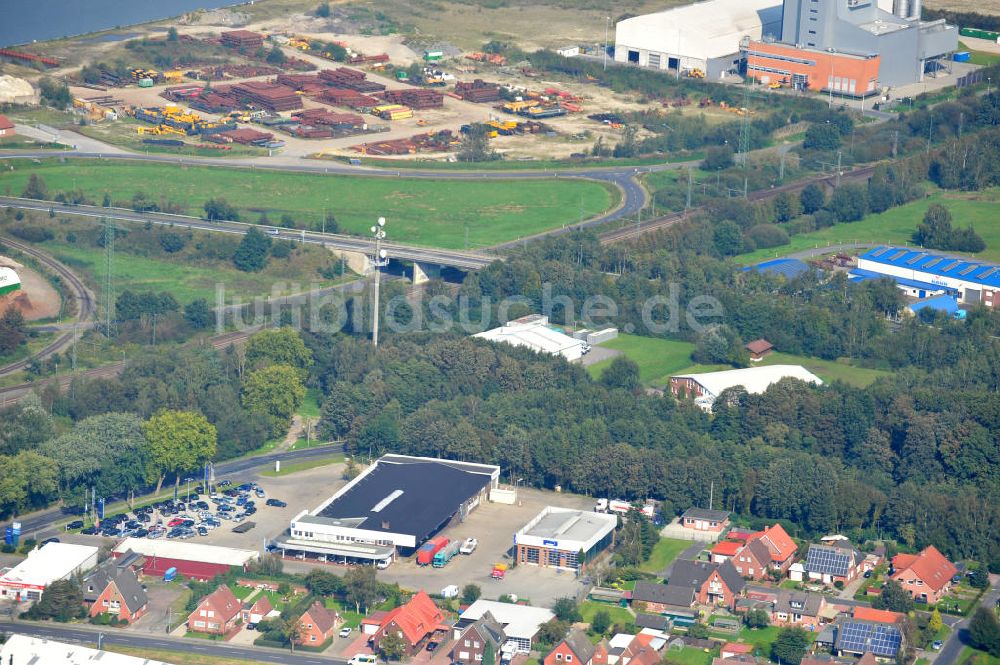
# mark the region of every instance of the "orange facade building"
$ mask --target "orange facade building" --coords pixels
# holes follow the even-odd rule
[[[879,55],[862,56],[808,49],[783,44],[750,41],[746,47],[747,76],[766,83],[779,83],[784,86],[813,91],[831,91],[836,94],[859,97],[879,92],[879,75],[880,59]]]

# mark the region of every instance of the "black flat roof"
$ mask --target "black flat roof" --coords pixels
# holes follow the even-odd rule
[[[372,531],[413,535],[419,545],[451,519],[463,503],[490,485],[492,480],[491,467],[483,466],[475,470],[468,465],[441,460],[418,459],[401,456],[389,456],[378,461],[376,466],[315,515],[323,518],[354,521],[353,528]]]

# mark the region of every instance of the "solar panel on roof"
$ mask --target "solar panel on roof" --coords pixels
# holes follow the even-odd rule
[[[928,256],[926,253],[921,253],[906,261],[906,265],[911,265]]]
[[[847,622],[841,626],[837,648],[858,653],[871,652],[877,656],[884,657],[894,657],[901,646],[902,637],[898,627],[890,625],[875,624],[864,622]]]
[[[809,548],[805,567],[808,571],[839,576],[846,576],[850,565],[850,558],[849,553],[829,548],[813,546]]]
[[[975,270],[979,269],[982,266],[979,264],[973,264],[968,267],[962,270],[959,274],[963,276],[967,275]]]
[[[879,257],[891,250],[891,248],[887,247],[883,247],[878,249],[877,249],[872,252],[871,256],[875,257]]]
[[[961,263],[961,261],[956,260],[938,269],[942,272],[948,271],[952,269]]]
[[[922,266],[924,268],[930,268],[936,265],[942,261],[944,257],[936,257]]]
[[[983,280],[988,278],[998,271],[1000,268],[996,267],[989,267],[986,272],[979,275],[977,279]]]
[[[897,260],[903,256],[908,253],[909,250],[899,250],[899,251],[889,258],[888,260],[892,261],[896,261]]]

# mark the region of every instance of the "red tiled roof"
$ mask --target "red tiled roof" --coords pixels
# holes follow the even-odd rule
[[[217,589],[203,599],[199,604],[195,612],[202,608],[214,610],[223,621],[227,622],[237,615],[241,609],[241,604],[227,585],[220,585]]]
[[[898,555],[893,558],[893,568],[897,571],[893,577],[898,579],[908,569],[927,585],[935,591],[940,591],[951,579],[957,572],[956,567],[941,554],[932,544],[915,556],[911,555]]]
[[[771,553],[772,561],[779,562],[784,561],[796,551],[797,547],[795,543],[779,523],[766,528],[760,533],[758,537],[768,548]]]
[[[430,598],[422,589],[406,604],[389,612],[383,619],[381,626],[385,626],[394,621],[400,628],[411,646],[415,646],[424,637],[438,628],[443,620],[443,614]]]
[[[722,646],[721,651],[735,654],[752,653],[754,648],[752,644],[743,643],[727,642]]]
[[[735,556],[738,551],[743,547],[743,544],[739,542],[729,540],[720,542],[711,549],[712,554],[716,554],[724,556]]]
[[[326,634],[336,626],[337,620],[337,614],[327,609],[318,599],[312,606],[306,610],[300,618],[300,623],[308,620],[317,628],[320,633]]]
[[[857,619],[882,623],[896,623],[902,619],[903,615],[898,613],[886,610],[879,610],[871,608],[858,606],[854,608],[853,617]]]
[[[14,128],[14,124],[4,115],[0,115],[0,129],[5,130]]]
[[[273,610],[273,606],[270,601],[267,595],[263,595],[252,605],[251,611],[256,614],[266,615]]]
[[[765,339],[757,339],[746,344],[745,347],[752,353],[759,354],[772,349],[773,345]]]

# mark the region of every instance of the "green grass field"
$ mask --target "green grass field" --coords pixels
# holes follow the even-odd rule
[[[733,368],[725,365],[710,365],[692,364],[690,356],[695,344],[686,342],[624,334],[600,346],[619,349],[640,366],[640,379],[645,385],[664,386],[672,375],[718,371]],[[846,361],[832,361],[776,352],[771,354],[758,364],[766,365],[781,364],[801,365],[827,382],[839,380],[856,387],[866,387],[882,376],[888,375],[887,371],[857,367]],[[596,380],[613,361],[606,360],[587,367],[588,372]]]
[[[298,411],[298,415],[310,418],[316,418],[320,416],[322,395],[318,389],[313,388],[309,388],[306,393],[304,400]]]
[[[838,380],[855,387],[866,387],[882,376],[888,376],[891,372],[875,369],[863,368],[852,365],[847,362],[832,361],[778,352],[774,352],[758,363],[753,366],[783,364],[801,365],[818,376],[825,382],[830,383]],[[706,365],[694,364],[682,369],[674,374],[685,374],[718,371],[733,368],[725,365]]]
[[[625,334],[620,334],[617,338],[601,344],[602,347],[618,350],[638,364],[640,368],[640,380],[644,383],[665,383],[671,374],[691,364],[690,356],[695,344],[687,342]],[[588,366],[587,370],[593,378],[597,379],[614,360],[610,359]]]
[[[610,614],[612,624],[619,623],[626,624],[634,621],[634,616],[626,609],[616,605],[592,601],[587,600],[580,605],[580,612],[585,622],[590,623],[597,612],[601,610],[605,610]]]
[[[233,267],[204,267],[117,252],[114,259],[114,273],[118,292],[126,288],[135,292],[152,291],[156,292],[169,291],[182,305],[199,298],[205,298],[213,306],[216,299],[216,287],[220,284],[224,286],[227,302],[237,297],[245,301],[248,297],[270,295],[275,284],[288,281],[269,271],[254,273],[242,272]],[[105,266],[105,251],[100,248],[51,242],[42,247],[79,274],[99,292],[103,283]],[[334,284],[335,280],[323,280],[317,273],[310,281],[325,285]],[[299,290],[307,290],[310,282],[301,282]],[[287,282],[279,292],[283,294],[290,292]]]
[[[648,559],[639,566],[640,570],[657,574],[661,572],[682,552],[693,544],[691,541],[666,538],[661,538],[659,542],[655,545],[652,553]]]
[[[664,651],[663,660],[666,663],[681,665],[709,665],[713,659],[712,653],[703,649],[685,646],[681,648],[670,648]]]
[[[344,454],[335,454],[327,457],[287,464],[282,464],[280,471],[276,472],[271,468],[270,470],[261,472],[261,476],[276,477],[288,475],[329,465],[343,463],[345,459]]]
[[[997,206],[1000,202],[1000,188],[995,187],[977,192],[934,191],[929,197],[878,214],[870,215],[858,222],[839,224],[815,232],[793,236],[789,245],[761,250],[735,256],[734,260],[742,264],[751,264],[800,251],[842,243],[903,244],[912,243],[912,236],[930,204],[939,203],[950,209],[955,227],[966,227],[971,224],[986,243],[987,249],[975,256],[986,261],[1000,261],[1000,222],[996,215]]]
[[[186,206],[188,214],[202,215],[205,200],[222,197],[236,207],[247,221],[256,221],[264,210],[275,223],[286,213],[302,224],[318,224],[328,210],[335,215],[342,231],[363,235],[379,215],[388,218],[387,236],[394,241],[456,249],[465,247],[467,228],[469,248],[493,245],[579,221],[582,209],[588,218],[614,206],[621,196],[603,184],[576,179],[528,180],[442,180],[386,177],[356,177],[168,165],[112,162],[64,163],[48,160],[38,164],[24,161],[13,162],[14,170],[0,171],[0,193],[21,194],[32,171],[43,177],[50,194],[80,188],[94,201],[100,201],[107,191],[115,202],[129,201],[137,190]]]

